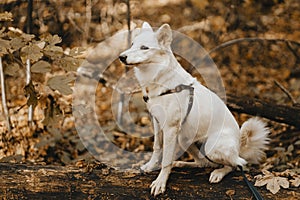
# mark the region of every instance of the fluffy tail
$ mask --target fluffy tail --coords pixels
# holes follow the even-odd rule
[[[257,118],[252,118],[243,123],[240,130],[241,134],[241,135],[240,157],[244,158],[248,163],[257,164],[264,160],[266,157],[264,150],[266,150],[269,143],[269,139],[268,136],[270,132],[269,128],[267,128],[265,123],[259,119]]]

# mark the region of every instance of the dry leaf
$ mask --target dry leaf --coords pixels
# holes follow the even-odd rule
[[[57,59],[61,58],[63,54],[63,50],[62,47],[51,45],[49,45],[45,47],[44,50],[45,55],[51,58],[52,59]]]
[[[29,84],[24,87],[25,92],[25,96],[28,98],[27,101],[27,105],[30,106],[32,105],[33,109],[35,108],[38,103],[38,97],[37,99],[38,94],[35,90],[34,86],[33,85],[31,81]]]
[[[11,63],[6,65],[5,64],[4,73],[4,74],[12,76],[18,75],[19,73],[20,67],[18,63]]]
[[[68,71],[76,71],[79,66],[80,66],[81,62],[79,59],[77,59],[70,57],[65,57],[58,60],[59,65],[65,70]]]
[[[84,54],[86,54],[86,48],[80,47],[75,47],[71,49],[69,55],[73,57],[80,57]]]
[[[54,90],[58,90],[61,93],[65,95],[69,95],[73,92],[69,85],[70,82],[76,79],[74,78],[76,77],[69,77],[62,75],[61,76],[57,76],[53,77],[48,80],[47,84],[50,88]]]
[[[17,37],[15,38],[13,38],[10,42],[11,47],[10,52],[13,53],[13,52],[18,50],[24,46],[25,44],[25,42],[21,39],[23,38]]]
[[[232,196],[235,195],[235,190],[230,190],[232,189],[226,191],[226,195],[230,197],[232,200]]]
[[[8,40],[0,39],[0,54],[1,58],[3,55],[8,53],[8,49],[10,48],[10,41]]]
[[[51,71],[51,67],[50,63],[40,60],[42,61],[39,61],[33,65],[31,67],[31,72],[38,73],[44,73],[49,72]]]
[[[26,46],[21,49],[21,59],[23,63],[26,63],[26,60],[29,59],[33,62],[35,62],[39,60],[43,55],[43,53],[42,53],[40,48],[36,45],[31,45],[33,44]]]
[[[22,37],[25,42],[28,42],[33,41],[31,40],[35,38],[35,35],[31,34],[28,34],[22,33],[21,37]]]
[[[47,35],[46,38],[44,38],[46,42],[47,42],[51,45],[54,45],[62,42],[62,39],[57,35],[52,35],[54,36],[50,35]]]
[[[9,12],[5,11],[4,13],[0,13],[0,21],[13,21],[13,16],[11,12]]]
[[[287,178],[283,177],[274,176],[272,173],[268,172],[267,174],[266,172],[264,176],[260,175],[256,176],[255,178],[257,179],[255,183],[255,186],[262,186],[267,185],[266,187],[272,194],[276,194],[280,189],[280,187],[287,188],[289,187],[289,182]]]
[[[298,177],[296,177],[292,180],[290,180],[292,186],[297,187],[299,187],[300,183],[300,178]]]

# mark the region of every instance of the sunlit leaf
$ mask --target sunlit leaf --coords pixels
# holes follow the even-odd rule
[[[29,42],[32,41],[33,38],[34,40],[35,36],[35,35],[23,33],[21,36],[25,42]]]
[[[299,187],[300,185],[300,177],[296,177],[292,180],[290,180],[290,181],[292,185],[292,186],[297,187]]]
[[[19,36],[23,34],[24,34],[22,30],[21,29],[10,26],[9,28],[8,26],[9,33],[17,33],[17,36]],[[14,36],[16,36],[15,34]]]
[[[76,79],[74,78],[76,77],[69,77],[62,75],[61,76],[57,76],[53,77],[48,80],[47,84],[50,88],[54,90],[58,90],[61,93],[65,95],[69,95],[73,92],[69,85],[70,82]]]
[[[34,43],[35,44],[41,49],[43,49],[45,47],[46,43],[47,42],[42,41],[39,41]]]
[[[51,58],[52,59],[56,59],[61,58],[63,54],[63,50],[62,47],[49,45],[45,47],[44,50],[45,55]]]
[[[62,42],[62,39],[57,35],[53,35],[53,36],[49,34],[50,35],[47,35],[44,39],[45,41],[49,43],[49,44],[54,46],[54,45]]]
[[[29,45],[22,48],[21,51],[21,59],[23,63],[26,63],[26,60],[29,59],[33,62],[35,62],[42,58],[43,54],[41,51],[41,50],[38,46],[33,44],[34,45]]]
[[[263,176],[261,175],[256,176],[257,179],[255,183],[255,186],[262,186],[267,185],[266,187],[271,193],[276,194],[280,189],[280,187],[287,188],[289,187],[289,183],[288,179],[284,177],[274,176],[274,174],[270,173],[268,173]]]
[[[38,73],[44,73],[49,72],[51,71],[51,67],[50,63],[40,60],[42,61],[39,61],[33,65],[31,67],[31,72]]]
[[[270,191],[271,191],[272,194],[276,194],[280,189],[280,186],[277,181],[275,177],[271,179],[270,179],[267,184],[267,187],[266,188]]]
[[[11,12],[9,12],[5,11],[4,13],[0,13],[0,21],[13,21],[13,16]]]
[[[73,47],[70,51],[70,55],[69,53],[70,56],[75,57],[80,56],[86,52],[86,49],[82,47],[75,47],[74,49]]]

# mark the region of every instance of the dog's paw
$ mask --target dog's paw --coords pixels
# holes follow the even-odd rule
[[[158,164],[156,162],[152,162],[150,161],[148,162],[144,165],[140,167],[142,171],[149,172],[153,171],[157,169],[158,169]]]
[[[153,181],[150,187],[151,189],[151,194],[155,196],[160,195],[158,194],[163,194],[165,192],[166,188],[166,184],[167,180],[165,179],[163,179],[158,177],[155,181]]]
[[[217,169],[215,170],[212,172],[211,172],[209,180],[210,183],[217,183],[221,181],[225,175],[221,169]]]
[[[217,183],[221,181],[225,175],[226,175],[230,172],[232,171],[232,167],[228,166],[224,166],[223,168],[217,169],[216,169],[212,172],[211,173],[210,177],[209,179],[210,183]]]

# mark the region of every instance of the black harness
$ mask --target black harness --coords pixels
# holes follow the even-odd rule
[[[173,89],[169,89],[162,93],[157,96],[162,96],[171,94],[175,93],[179,93],[184,90],[189,90],[189,99],[187,111],[185,116],[182,122],[183,125],[185,123],[193,105],[194,97],[194,87],[192,87],[192,84],[188,85],[180,84]],[[149,97],[147,96],[143,96],[144,101],[147,103],[149,99]]]
[[[180,84],[173,89],[169,89],[157,96],[162,96],[171,94],[175,93],[179,93],[184,90],[189,90],[189,99],[187,111],[182,123],[183,124],[185,123],[193,105],[194,97],[194,87],[192,87],[192,84],[188,85]],[[253,185],[249,181],[245,175],[245,174],[241,165],[237,166],[240,170],[242,174],[244,180],[254,196],[256,200],[263,200],[263,198]],[[205,148],[205,141],[201,146],[200,151],[203,156],[209,161],[215,164],[221,165],[220,164],[210,159],[205,152],[204,146]],[[147,96],[143,96],[143,98],[146,103],[149,101],[149,97]]]

